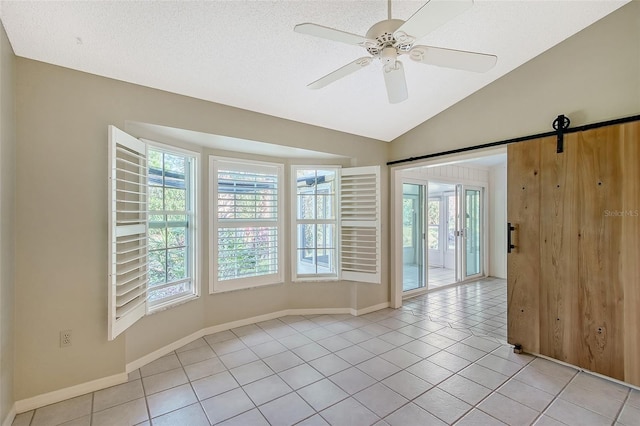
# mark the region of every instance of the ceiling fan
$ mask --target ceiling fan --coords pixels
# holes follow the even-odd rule
[[[406,21],[391,18],[391,0],[388,0],[388,19],[375,24],[369,29],[364,37],[354,34],[311,23],[303,23],[295,26],[294,31],[305,34],[353,45],[363,46],[371,56],[362,57],[311,83],[307,87],[317,89],[324,87],[372,63],[373,59],[379,59],[383,66],[383,72],[389,103],[398,103],[407,99],[408,95],[403,65],[398,59],[402,55],[407,55],[415,62],[443,67],[479,72],[486,72],[496,64],[498,58],[494,55],[419,45],[413,45],[416,41],[468,9],[473,5],[473,0],[430,0]]]

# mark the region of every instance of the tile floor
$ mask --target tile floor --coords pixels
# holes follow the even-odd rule
[[[505,342],[506,286],[504,280],[488,279],[479,282],[442,290],[408,300],[401,310],[386,309],[358,317],[347,315],[290,316],[205,336],[133,372],[127,383],[17,415],[13,426],[72,425],[162,425],[193,426],[214,424],[247,426],[256,425],[446,425],[640,425],[640,392],[540,358],[515,354]]]
[[[456,283],[455,282],[455,271],[451,269],[435,267],[429,267],[428,272],[428,288],[431,290]],[[413,264],[405,264],[403,267],[403,291],[415,290],[421,287],[423,283],[423,279],[421,277],[421,268]]]
[[[455,273],[454,269],[435,267],[429,267],[428,272],[428,283],[429,289],[435,289],[443,286],[448,285],[455,283]]]

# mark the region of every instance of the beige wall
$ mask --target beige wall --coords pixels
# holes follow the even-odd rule
[[[18,57],[16,90],[18,143],[17,152],[17,206],[16,231],[19,236],[16,249],[16,400],[22,399],[123,372],[126,364],[205,327],[290,308],[360,308],[386,302],[389,296],[387,254],[383,251],[383,285],[349,283],[293,284],[288,279],[281,285],[208,296],[208,232],[207,209],[201,209],[202,250],[201,299],[144,318],[113,342],[107,342],[107,125],[111,124],[126,130],[126,120],[143,122],[333,153],[350,159],[343,165],[384,164],[388,156],[389,144],[121,82],[24,59]],[[208,154],[230,155],[195,146],[202,155],[202,206],[208,205]],[[73,346],[59,349],[59,331],[73,330]],[[384,229],[383,247],[387,246],[388,230]],[[289,278],[288,255],[286,269]]]
[[[15,398],[19,400],[125,371],[125,364],[204,327],[289,308],[339,307],[362,308],[389,300],[388,273],[388,174],[383,166],[383,285],[333,283],[285,284],[212,296],[207,294],[208,282],[206,237],[203,242],[202,298],[193,302],[145,318],[112,343],[106,339],[107,227],[107,125],[113,124],[125,130],[127,120],[157,124],[308,149],[320,149],[350,158],[351,165],[383,164],[384,161],[549,130],[550,123],[559,112],[569,115],[575,125],[640,113],[640,4],[636,1],[389,144],[224,106],[23,59],[15,59],[16,130],[17,134],[16,163],[15,274]],[[6,66],[7,40],[2,36],[3,109],[1,118],[4,151],[7,121],[11,127],[11,113],[5,113],[5,81],[12,68]],[[73,347],[62,349],[58,348],[59,330],[73,329]],[[215,151],[198,148],[202,153],[203,178],[206,182],[207,155]],[[6,175],[13,176],[3,151],[2,166],[3,189]],[[3,322],[11,307],[3,296],[0,306]],[[2,390],[10,380],[5,374],[3,356]],[[208,224],[205,219],[201,225],[207,236]],[[209,198],[204,187],[203,204]],[[6,202],[4,189],[0,201]]]
[[[634,1],[515,70],[393,141],[391,149],[391,159],[395,160],[549,131],[553,121],[560,113],[569,116],[574,126],[633,115],[640,113],[640,1]]]
[[[16,140],[14,102],[14,66],[15,58],[2,24],[0,24],[0,422],[6,418],[14,403],[13,383],[14,375],[14,250],[15,235],[14,231],[15,207],[15,158]]]

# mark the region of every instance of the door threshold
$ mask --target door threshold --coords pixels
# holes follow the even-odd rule
[[[445,285],[432,289],[424,288],[420,288],[404,292],[403,291],[402,298],[403,300],[408,299],[420,296],[429,293],[436,292],[440,290],[448,289],[462,285],[471,283],[488,278],[487,274],[482,276],[480,276],[467,279],[466,280]]]

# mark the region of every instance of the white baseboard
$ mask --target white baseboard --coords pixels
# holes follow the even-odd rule
[[[125,373],[118,373],[118,374],[94,380],[40,395],[22,400],[16,401],[15,406],[15,412],[21,413],[62,401],[106,388],[127,382],[129,376]]]
[[[207,327],[169,344],[127,364],[125,372],[129,373],[201,337],[211,334],[260,322],[271,320],[290,315],[309,315],[332,314],[353,314],[352,310],[348,308],[312,308],[308,309],[289,309],[270,313]]]
[[[2,426],[11,426],[16,416],[16,404],[13,404],[7,415],[2,423]]]
[[[235,328],[292,315],[311,315],[334,314],[350,314],[356,316],[361,315],[389,307],[389,301],[379,304],[357,310],[350,308],[307,308],[282,310],[252,317],[208,327],[200,330],[154,351],[153,352],[131,362],[126,365],[126,372],[129,373],[151,362],[156,360],[177,349],[201,337]]]
[[[126,364],[126,372],[127,374],[153,361],[154,361],[171,352],[205,335],[202,329],[156,350],[130,363]]]
[[[14,405],[2,426],[10,426],[16,414],[21,413],[109,387],[124,383],[128,380],[129,373],[199,338],[211,334],[256,323],[274,319],[289,315],[350,314],[356,316],[365,314],[389,307],[389,302],[386,302],[357,310],[350,308],[325,308],[291,309],[283,310],[204,328],[180,339],[126,364],[125,368],[126,372],[88,382],[18,401]]]
[[[387,308],[390,306],[390,302],[385,302],[383,303],[363,308],[358,310],[352,309],[350,311],[351,314],[355,316],[359,316],[363,315],[383,309]]]
[[[283,310],[244,319],[243,319],[208,327],[201,330],[203,336],[216,333],[234,328],[236,328],[256,323],[270,320],[282,317],[291,314],[287,313],[291,310]]]
[[[307,309],[301,308],[303,309],[291,309],[287,311],[286,315],[298,315],[302,316],[307,315],[330,315],[351,314],[351,308],[313,308]]]

